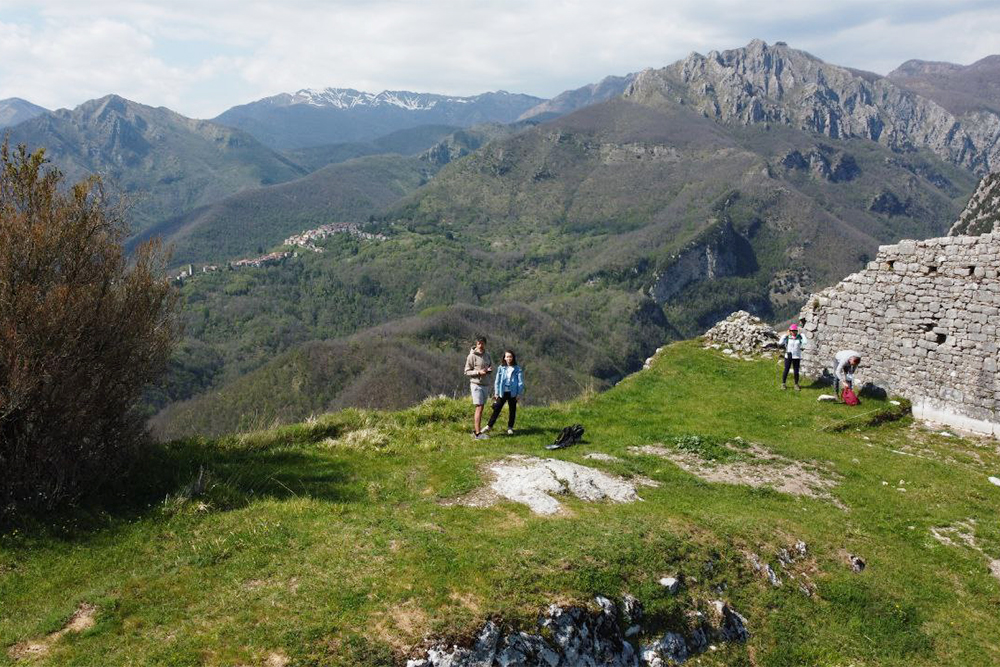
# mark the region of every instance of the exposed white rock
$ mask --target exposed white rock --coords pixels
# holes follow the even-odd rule
[[[482,507],[490,506],[503,499],[527,505],[535,514],[552,515],[562,511],[562,506],[554,496],[571,494],[583,500],[593,502],[605,500],[618,503],[628,503],[641,500],[632,481],[589,467],[556,459],[544,459],[521,455],[514,455],[491,464],[486,468],[492,479],[488,489],[475,492],[461,500],[459,504]]]
[[[664,577],[659,580],[659,584],[665,588],[666,588],[669,593],[674,594],[679,590],[679,580],[675,577],[670,576],[668,577]]]

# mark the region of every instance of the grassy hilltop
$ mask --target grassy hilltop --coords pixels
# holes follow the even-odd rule
[[[467,402],[436,398],[401,413],[347,410],[294,426],[209,440],[175,441],[152,456],[142,483],[128,489],[126,509],[81,511],[49,522],[5,528],[0,539],[0,664],[107,665],[386,665],[402,663],[427,636],[461,638],[490,617],[527,628],[550,601],[587,603],[596,595],[635,595],[647,606],[646,640],[661,634],[699,600],[725,598],[748,619],[750,641],[700,655],[700,665],[984,665],[1000,663],[1000,627],[995,622],[1000,584],[988,571],[989,558],[1000,557],[1000,491],[985,479],[1000,468],[996,444],[951,437],[914,425],[908,417],[871,426],[868,418],[897,410],[888,402],[871,400],[856,409],[816,402],[821,388],[779,393],[773,361],[739,361],[689,342],[666,347],[651,366],[604,393],[519,413],[518,435],[475,442],[469,438]],[[562,426],[578,421],[588,427],[584,443],[551,455],[634,480],[647,478],[659,485],[637,487],[643,502],[614,504],[559,497],[565,512],[546,518],[512,502],[478,508],[452,504],[487,483],[482,466],[513,454],[539,455]],[[745,485],[705,481],[660,457],[628,449],[649,444],[715,467],[748,462],[763,448],[775,454],[761,469],[809,470],[825,480],[827,497],[803,497]],[[808,545],[807,559],[784,567],[774,553],[800,539]],[[773,567],[785,583],[776,589],[750,566],[751,552]],[[94,625],[55,636],[77,609],[84,609]],[[686,584],[674,597],[657,584],[659,577],[680,573]],[[853,573],[844,554],[862,555],[868,568]],[[46,645],[47,655],[23,657],[29,641]],[[613,461],[584,458],[591,453],[609,454]],[[950,546],[935,539],[932,531],[953,538]]]

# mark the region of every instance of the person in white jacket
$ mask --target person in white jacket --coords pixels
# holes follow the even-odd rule
[[[840,399],[841,383],[853,390],[854,380],[854,375],[861,362],[861,356],[857,351],[851,350],[843,350],[835,354],[834,366],[835,392],[839,400]]]
[[[799,379],[802,354],[802,350],[807,346],[808,342],[804,335],[800,333],[797,324],[791,324],[787,334],[780,339],[779,346],[783,348],[784,352],[784,367],[781,386],[782,390],[787,389],[787,378],[790,369],[793,369],[794,387],[796,391],[800,391]]]

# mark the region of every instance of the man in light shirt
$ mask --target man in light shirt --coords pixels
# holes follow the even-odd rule
[[[835,393],[840,400],[841,382],[845,386],[853,390],[854,380],[854,375],[861,362],[861,356],[857,351],[851,350],[842,350],[835,355],[834,369],[835,387]]]
[[[485,348],[486,339],[483,335],[476,339],[474,347],[470,351],[466,361],[464,374],[470,379],[470,391],[474,408],[474,425],[473,438],[484,439],[488,437],[485,433],[481,432],[481,423],[484,406],[490,393],[491,384],[489,377],[492,372],[492,360]]]

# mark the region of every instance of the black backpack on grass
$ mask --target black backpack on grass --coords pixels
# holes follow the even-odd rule
[[[583,426],[579,424],[575,424],[564,428],[556,439],[553,444],[546,446],[546,450],[553,450],[565,448],[581,441],[585,430]]]

